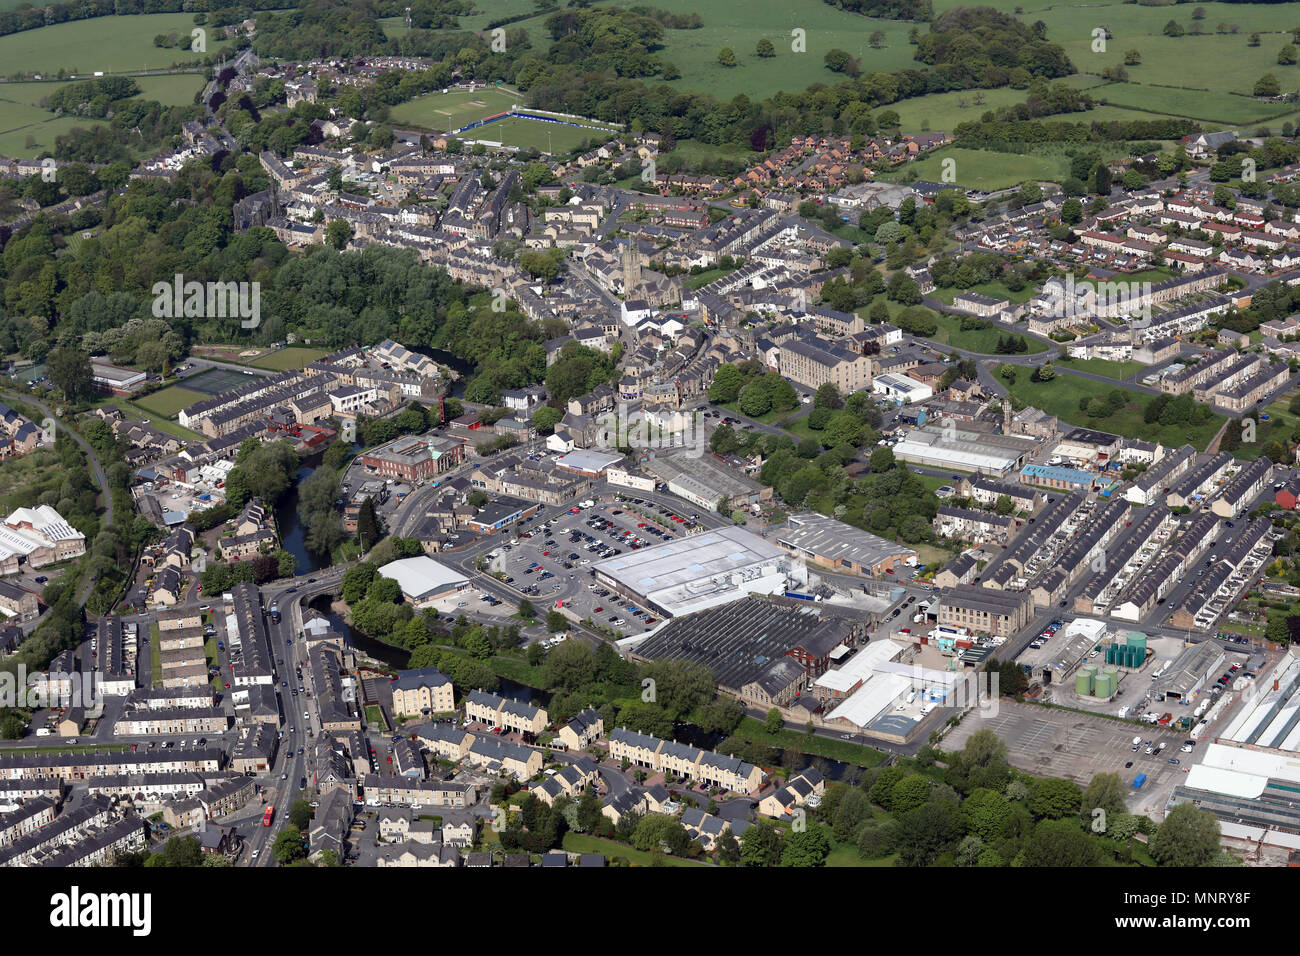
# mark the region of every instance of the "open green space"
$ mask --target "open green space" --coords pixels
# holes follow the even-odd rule
[[[651,866],[653,859],[651,853],[638,850],[626,844],[574,832],[567,832],[563,838],[562,847],[564,851],[573,853],[604,854],[608,861],[614,857],[621,857],[638,866]],[[704,866],[708,864],[664,854],[660,858],[663,865],[679,867]]]
[[[482,141],[520,149],[530,148],[556,155],[568,153],[591,144],[599,145],[618,133],[618,128],[610,126],[592,128],[511,117],[465,133],[465,139]],[[595,121],[585,120],[586,125],[592,125]]]
[[[959,289],[955,287],[939,288],[930,293],[931,297],[946,304],[951,304],[958,295],[968,291],[988,296],[997,299],[1004,299],[1016,304],[1027,302],[1037,294],[1038,290],[1031,284],[1027,284],[1018,291],[1012,291],[1002,281],[994,280],[972,286],[968,289]]]
[[[525,105],[525,98],[519,94],[500,88],[489,87],[473,91],[453,90],[445,93],[438,91],[423,95],[393,108],[391,115],[394,123],[415,125],[427,129],[444,132],[457,129],[482,118]]]
[[[180,410],[206,398],[206,394],[175,385],[136,399],[134,404],[145,410],[167,418],[174,417]]]
[[[961,319],[950,315],[939,314],[936,319],[939,331],[929,340],[957,348],[979,353],[992,354],[996,353],[998,340],[1009,335],[1023,337],[1027,345],[1027,352],[1022,354],[1036,354],[1047,350],[1048,346],[1035,338],[1008,329],[996,323],[990,328],[962,330]]]
[[[1116,361],[1100,359],[1070,359],[1060,363],[1059,367],[1083,371],[1101,375],[1121,381],[1149,368],[1143,363],[1132,361]]]
[[[1068,374],[1066,365],[1061,365],[1054,379],[1046,382],[1031,382],[1028,370],[1020,370],[1015,383],[1006,387],[1016,399],[1059,417],[1062,421],[1129,437],[1158,442],[1171,448],[1190,442],[1200,450],[1204,449],[1223,424],[1223,417],[1217,414],[1202,424],[1147,424],[1143,418],[1143,413],[1152,396],[1113,384]],[[1079,405],[1082,398],[1104,398],[1118,387],[1129,396],[1128,404],[1108,417],[1094,419],[1080,411]]]
[[[175,32],[188,36],[194,27],[192,12],[101,17],[62,23],[0,37],[0,71],[5,75],[15,74],[53,76],[61,69],[80,76],[96,72],[113,73],[161,69],[198,59],[204,55],[184,49],[154,47],[154,36]],[[213,32],[209,30],[207,52],[212,54],[222,46]]]
[[[1060,181],[1069,176],[1069,159],[1064,155],[1022,155],[980,150],[946,147],[935,151],[926,157],[880,177],[882,180],[895,181],[915,173],[916,178],[934,181],[943,181],[946,168],[952,170],[954,184],[965,189],[976,189],[990,191],[1013,187],[1027,180],[1044,181]],[[952,159],[955,163],[950,167],[943,165],[946,159]]]
[[[324,350],[295,346],[291,346],[273,352],[255,359],[248,363],[255,367],[279,371],[294,369],[299,370],[327,354]]]
[[[1003,87],[998,89],[959,91],[929,94],[900,101],[886,107],[899,114],[902,131],[906,132],[937,131],[951,131],[961,123],[978,121],[984,112],[1023,103],[1027,95],[1025,90]],[[1101,85],[1103,81],[1098,77],[1077,74],[1063,79],[1072,87],[1086,89]],[[1092,113],[1078,114],[1080,119],[1091,118]],[[1069,121],[1070,115],[1062,115],[1056,118]]]
[[[1142,5],[1119,2],[1085,3],[1076,1],[1068,4],[1022,5],[1024,22],[1044,21],[1049,39],[1061,45],[1079,71],[1100,75],[1104,69],[1122,65],[1126,50],[1135,49],[1141,53],[1141,65],[1125,67],[1131,81],[1138,84],[1160,84],[1250,94],[1257,78],[1265,72],[1279,72],[1276,53],[1289,38],[1290,23],[1278,4],[1214,3]],[[1104,52],[1093,52],[1092,30],[1103,25],[1112,33]],[[1164,28],[1172,18],[1186,31],[1182,37],[1164,36]],[[1257,31],[1262,35],[1259,47],[1248,46],[1249,35]],[[1183,107],[1192,109],[1197,105],[1195,95],[1187,95]],[[1193,11],[1204,9],[1205,19],[1193,20]],[[1201,37],[1186,33],[1199,24]],[[950,0],[941,0],[935,8],[951,6]],[[1296,86],[1283,81],[1283,89]]]
[[[1129,82],[1109,84],[1091,91],[1094,98],[1117,106],[1163,114],[1235,124],[1249,124],[1292,113],[1296,110],[1293,105],[1274,103],[1235,93],[1205,90],[1195,91],[1166,86],[1147,85]]]
[[[33,158],[54,148],[56,138],[79,126],[85,128],[107,121],[98,118],[67,116],[58,116],[41,105],[48,97],[71,81],[57,82],[29,82],[0,84],[0,155],[16,158]],[[158,101],[166,105],[185,105],[191,103],[204,82],[201,74],[187,73],[161,76],[137,77],[136,81],[140,88],[140,98]]]

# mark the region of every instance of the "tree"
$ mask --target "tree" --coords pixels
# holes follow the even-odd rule
[[[744,831],[740,839],[740,861],[742,866],[751,867],[768,867],[780,865],[782,855],[782,838],[781,831],[773,821],[764,820],[754,824]]]
[[[1266,73],[1257,80],[1253,89],[1253,95],[1263,97],[1273,97],[1278,95],[1280,91],[1280,84],[1276,76],[1270,73]]]
[[[303,834],[296,826],[285,826],[277,836],[272,846],[272,850],[278,862],[283,865],[306,856],[306,851],[303,845]]]
[[[1139,50],[1135,49],[1130,49],[1125,51],[1124,58],[1124,65],[1129,66],[1141,65],[1141,54]]]
[[[1076,821],[1062,820],[1044,820],[1037,826],[1027,842],[1024,851],[1024,865],[1035,867],[1068,867],[1095,866],[1100,864],[1102,855],[1100,849],[1093,839],[1080,829]]]
[[[735,402],[744,383],[744,378],[740,370],[737,366],[729,364],[720,366],[717,370],[708,391],[709,400],[714,403],[723,404]]]
[[[829,51],[825,54],[823,59],[825,67],[833,72],[850,73],[854,59],[847,51],[837,48]]]
[[[814,397],[813,406],[817,409],[824,409],[837,410],[844,407],[843,398],[837,386],[831,382],[826,382],[817,389]]]
[[[536,615],[534,607],[530,601],[526,598],[521,598],[518,605],[518,613],[520,617],[531,621]]]
[[[344,219],[334,219],[329,222],[325,229],[325,240],[328,245],[338,250],[344,249],[352,238],[353,232],[351,224]]]
[[[823,867],[831,849],[826,827],[820,824],[815,824],[800,832],[792,832],[785,837],[782,848],[781,865],[787,867]]]
[[[766,714],[764,722],[764,729],[769,734],[775,735],[781,730],[784,724],[784,720],[780,709],[776,707],[772,707]]]
[[[50,351],[46,359],[48,374],[52,383],[61,390],[68,401],[77,401],[89,397],[94,393],[92,369],[89,356],[78,348],[70,346],[63,346]]]
[[[1068,225],[1074,225],[1079,223],[1083,217],[1083,210],[1082,203],[1078,198],[1072,197],[1065,200],[1061,208],[1061,218],[1062,222]]]
[[[1212,812],[1201,810],[1189,803],[1180,803],[1169,812],[1150,841],[1150,854],[1160,865],[1181,867],[1204,866],[1211,862],[1219,852],[1220,838],[1220,826]]]
[[[728,47],[720,50],[717,56],[717,62],[724,67],[732,68],[738,65],[736,54],[732,48]]]
[[[1163,29],[1163,33],[1167,36],[1174,37],[1178,37],[1183,36],[1185,32],[1183,27],[1175,20],[1171,19],[1166,24]]]
[[[877,447],[872,452],[870,456],[870,468],[873,473],[887,472],[895,466],[895,457],[893,451],[887,447]]]
[[[878,49],[882,48],[886,37],[883,31],[877,30],[871,33],[869,37],[869,45],[874,49]]]
[[[553,433],[555,427],[564,417],[561,411],[549,405],[543,405],[534,411],[531,421],[533,429],[539,434],[547,435]]]
[[[289,822],[300,831],[304,832],[308,830],[313,816],[313,811],[309,803],[304,800],[296,800],[289,806]]]
[[[1082,794],[1081,813],[1086,822],[1093,820],[1093,810],[1099,809],[1103,810],[1108,823],[1113,818],[1117,818],[1125,812],[1126,787],[1117,773],[1099,773],[1094,776]],[[1107,831],[1111,830],[1108,824]]]
[[[1037,778],[1030,787],[1029,808],[1036,816],[1057,819],[1076,814],[1081,804],[1081,794],[1079,786],[1071,781],[1060,778]]]
[[[367,497],[362,503],[359,509],[357,523],[357,536],[363,548],[368,552],[378,541],[380,536],[378,519],[372,499]]]
[[[1293,65],[1297,62],[1296,49],[1293,44],[1286,44],[1280,48],[1277,58],[1278,65]]]
[[[563,613],[557,610],[552,610],[547,613],[546,620],[546,626],[549,631],[554,632],[566,631],[568,628],[568,620]]]
[[[769,58],[775,56],[775,50],[774,46],[770,40],[766,38],[761,38],[756,45],[756,55],[762,58]]]

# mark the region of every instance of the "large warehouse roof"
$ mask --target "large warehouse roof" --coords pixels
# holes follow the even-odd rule
[[[783,550],[753,534],[736,527],[725,527],[617,556],[593,565],[595,574],[626,590],[654,601],[668,614],[681,614],[722,602],[715,595],[727,594],[727,601],[750,591],[772,593],[783,588],[784,573],[778,574],[778,568],[792,561]],[[771,580],[779,575],[783,582]]]
[[[380,575],[397,581],[404,595],[411,600],[419,600],[427,596],[452,590],[469,584],[467,576],[426,556],[420,556],[393,561],[379,568]]]
[[[891,559],[916,555],[916,552],[898,543],[875,535],[829,517],[815,513],[802,513],[789,516],[789,528],[778,533],[778,542],[791,548],[835,562],[848,561],[860,566],[870,568]]]

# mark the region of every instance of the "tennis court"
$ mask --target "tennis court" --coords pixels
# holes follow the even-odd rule
[[[203,371],[182,380],[181,384],[185,389],[202,393],[208,396],[219,394],[249,383],[250,376],[241,372],[227,369],[215,368],[209,368]]]

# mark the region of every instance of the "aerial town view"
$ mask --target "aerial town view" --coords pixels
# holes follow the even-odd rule
[[[1300,863],[1300,17],[1296,3],[1162,0],[714,0],[95,0],[0,3],[0,867],[41,868],[927,868],[1114,868],[1135,893],[1167,871],[1208,867],[1223,888]]]

